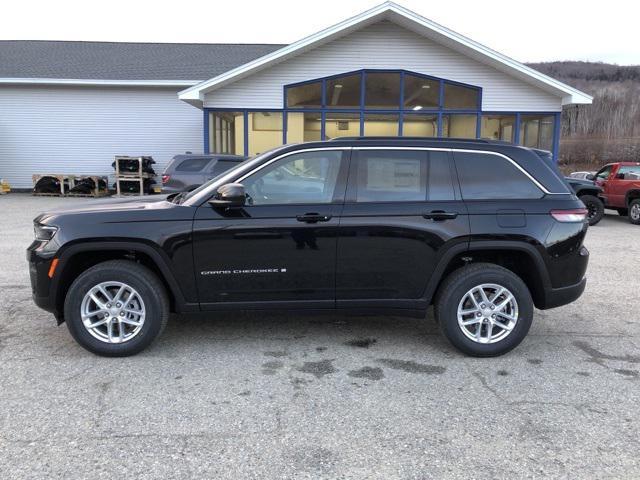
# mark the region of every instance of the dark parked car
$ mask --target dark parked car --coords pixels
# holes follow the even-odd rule
[[[582,243],[588,227],[586,209],[557,172],[530,150],[498,142],[405,138],[347,138],[332,141],[283,146],[250,159],[191,192],[176,194],[152,202],[147,199],[115,204],[88,202],[73,209],[43,213],[35,219],[35,240],[27,250],[34,301],[55,315],[83,347],[99,355],[118,356],[135,354],[149,345],[165,327],[170,312],[286,309],[424,316],[431,304],[443,333],[458,349],[475,356],[498,356],[516,347],[526,335],[533,320],[534,308],[547,309],[573,302],[583,293],[589,253]]]
[[[162,193],[174,193],[193,190],[202,184],[243,161],[248,157],[231,155],[180,154],[173,157],[166,167],[162,175]]]
[[[572,175],[564,178],[568,185],[573,189],[577,196],[583,203],[588,211],[588,221],[591,226],[596,225],[604,217],[604,203],[601,196],[603,192],[602,188],[595,184],[593,180],[595,177],[587,172],[576,172],[579,173],[586,173],[584,179]],[[532,149],[538,156],[544,160],[560,175],[561,174],[554,161],[552,153],[548,151],[539,149]]]

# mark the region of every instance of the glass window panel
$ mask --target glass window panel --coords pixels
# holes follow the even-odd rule
[[[399,128],[399,115],[389,114],[364,114],[364,136],[398,136]]]
[[[277,146],[282,145],[283,135],[283,116],[282,112],[248,112],[248,121],[249,127],[248,132],[249,156],[257,155]]]
[[[550,115],[537,115],[523,114],[521,116],[519,144],[531,148],[537,148],[550,151],[553,149],[554,125],[554,116]]]
[[[454,188],[452,181],[450,165],[450,156],[448,152],[431,151],[429,155],[428,184],[427,192],[429,201],[440,201],[455,200]]]
[[[468,200],[541,198],[542,192],[529,178],[506,159],[491,154],[454,152],[454,156],[463,199]]]
[[[447,115],[443,115],[442,122],[442,137],[459,138],[476,138],[477,116],[475,115],[459,114],[451,114]]]
[[[514,142],[515,128],[515,115],[494,115],[487,114],[482,115],[481,124],[481,138]]]
[[[322,92],[322,81],[317,82],[309,83],[302,85],[287,88],[286,92],[287,96],[287,106],[290,108],[310,107],[321,108]]]
[[[248,204],[253,205],[298,204],[324,204],[332,202],[342,159],[342,151],[318,151],[316,152],[304,152],[292,155],[277,161],[252,175],[243,181],[248,197]]]
[[[188,159],[183,161],[179,163],[175,170],[177,171],[192,172],[198,172],[202,170],[211,160],[210,158],[197,158],[195,159]]]
[[[404,108],[407,109],[419,110],[427,108],[439,108],[439,81],[437,81],[409,74],[404,74]]]
[[[403,136],[428,137],[437,137],[437,115],[430,115],[408,114],[405,113],[403,121]]]
[[[444,89],[444,109],[470,109],[475,110],[479,108],[479,93],[478,89],[471,88],[459,85],[449,84],[445,82]]]
[[[244,154],[244,118],[242,112],[210,112],[209,117],[209,149],[211,153],[242,155]]]
[[[377,151],[359,151],[356,202],[383,202],[422,201],[426,200],[426,152],[418,151],[395,151],[391,150]]]
[[[353,74],[345,76],[330,79],[326,81],[326,102],[328,108],[360,108],[361,78],[361,74]]]
[[[325,119],[325,135],[326,139],[330,139],[338,137],[356,136],[360,136],[360,115],[356,113],[349,113],[327,112]]]
[[[370,109],[400,109],[400,73],[365,73],[365,108]]]
[[[317,141],[321,140],[321,112],[288,112],[287,117],[287,143],[298,143],[312,141]]]

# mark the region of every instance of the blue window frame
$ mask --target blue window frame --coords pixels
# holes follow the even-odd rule
[[[249,155],[248,136],[248,112],[262,111],[283,112],[282,143],[287,143],[287,132],[290,125],[289,114],[296,113],[314,114],[315,119],[320,119],[320,138],[327,139],[326,121],[328,115],[331,121],[336,121],[336,114],[344,112],[346,121],[359,117],[359,135],[365,135],[365,118],[397,118],[397,135],[411,134],[405,131],[404,124],[405,118],[413,122],[409,131],[416,127],[416,119],[421,115],[428,115],[432,126],[432,116],[436,116],[436,137],[443,137],[443,119],[449,119],[456,115],[476,115],[475,138],[481,138],[482,115],[515,115],[514,143],[518,144],[520,138],[521,116],[531,114],[554,116],[553,153],[557,161],[560,136],[560,112],[492,111],[482,111],[482,88],[476,86],[406,70],[394,69],[366,69],[346,72],[283,86],[283,109],[211,108],[204,108],[204,149],[207,154],[210,150],[211,136],[210,113],[225,111],[244,112],[244,154]],[[391,90],[397,91],[397,103],[389,102],[373,107],[367,105],[367,74],[375,76],[392,79],[397,75],[398,87]],[[359,105],[354,107],[341,107],[335,97],[335,86],[339,79],[347,77],[353,82],[353,76],[359,76]],[[471,102],[459,100],[455,102],[447,101],[446,91],[456,91],[463,92]],[[288,97],[295,93],[295,106],[289,106]],[[311,106],[300,102],[303,98],[310,98]],[[425,92],[416,92],[417,86],[424,88]],[[293,89],[312,86],[311,88],[301,89],[294,92]],[[332,84],[334,91],[327,92]],[[437,96],[430,90],[437,90]],[[408,96],[407,88],[412,91]],[[431,126],[425,130],[432,131]]]

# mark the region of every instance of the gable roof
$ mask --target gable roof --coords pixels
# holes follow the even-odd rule
[[[279,44],[198,44],[140,43],[58,41],[0,41],[0,83],[96,84],[149,85],[167,85],[190,86],[214,75],[218,75],[283,47]]]
[[[562,98],[562,105],[577,104],[591,104],[592,97],[572,87],[550,77],[415,13],[391,1],[387,1],[371,9],[328,28],[223,73],[218,74],[212,78],[179,92],[179,98],[194,105],[201,106],[206,93],[262,70],[355,31],[382,20],[388,20],[433,40],[445,46],[497,69]]]

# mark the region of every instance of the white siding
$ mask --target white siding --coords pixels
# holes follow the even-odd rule
[[[365,68],[380,69],[403,69],[483,87],[483,110],[490,111],[561,111],[561,99],[482,63],[438,44],[422,36],[388,21],[383,21],[367,27],[243,79],[206,94],[205,107],[258,108],[283,108],[283,85]]]
[[[203,142],[202,111],[178,100],[177,94],[178,88],[58,87],[0,86],[0,177],[8,180],[13,188],[27,188],[32,186],[32,173],[104,174],[113,174],[111,165],[114,154],[151,155],[158,163],[154,169],[159,173],[173,155],[187,151],[202,152]]]

